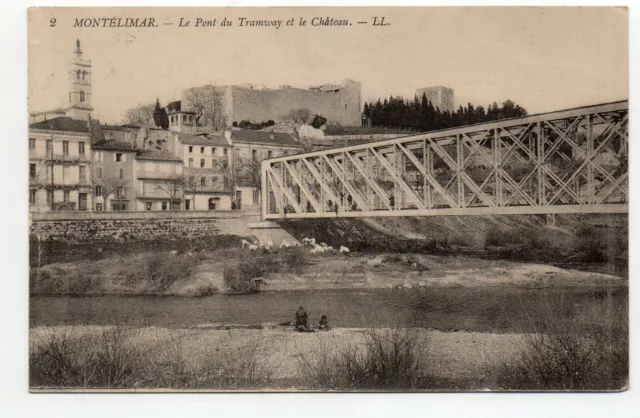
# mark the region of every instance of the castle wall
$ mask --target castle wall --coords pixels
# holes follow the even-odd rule
[[[231,91],[232,105],[232,112],[229,116],[229,122],[247,120],[257,122],[270,120],[281,120],[292,110],[302,108],[309,108],[312,114],[318,114],[327,118],[329,124],[339,124],[347,126],[359,126],[361,122],[360,99],[360,83],[356,83],[346,86],[335,92],[329,92],[309,90],[288,87],[275,90],[257,90],[234,86]]]

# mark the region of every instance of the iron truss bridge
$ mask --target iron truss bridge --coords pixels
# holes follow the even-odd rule
[[[261,167],[262,197],[262,214],[264,219],[301,218],[409,216],[510,214],[605,213],[628,213],[628,101],[617,102],[474,125],[358,145],[263,160]]]

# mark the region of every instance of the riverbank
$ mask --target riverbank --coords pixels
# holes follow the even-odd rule
[[[508,390],[515,381],[506,375],[505,368],[514,371],[533,341],[531,334],[504,334],[461,332],[446,332],[424,329],[357,329],[335,328],[328,332],[298,333],[290,329],[251,330],[247,329],[226,330],[80,326],[76,327],[37,327],[30,330],[30,378],[32,388],[120,388],[139,390],[158,388],[218,390],[361,390],[383,388],[441,390]],[[394,365],[389,375],[367,369],[373,356],[390,355]],[[622,389],[623,383],[606,380],[606,387],[594,386],[594,389]],[[375,358],[375,364],[385,368],[384,358]],[[356,368],[345,374],[344,361]]]
[[[157,252],[150,252],[101,254],[93,259],[55,262],[30,270],[30,292],[34,295],[60,294],[83,295],[157,295],[202,296],[218,293],[234,293],[239,289],[229,278],[233,269],[237,270],[234,279],[253,284],[257,278],[260,290],[366,289],[389,288],[505,286],[524,288],[546,288],[552,286],[609,286],[626,285],[626,279],[599,273],[560,268],[548,265],[483,259],[457,255],[397,254],[334,253],[310,254],[308,248],[302,247],[253,253],[239,248],[221,248],[179,251],[175,256]]]

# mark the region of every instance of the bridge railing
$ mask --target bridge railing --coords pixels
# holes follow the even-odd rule
[[[490,214],[628,212],[628,102],[624,101],[462,127],[358,145],[281,157],[263,161],[261,169],[262,193],[263,219],[336,217],[462,215]]]

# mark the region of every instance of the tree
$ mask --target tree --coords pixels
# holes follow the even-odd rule
[[[94,191],[96,192],[96,197],[103,197],[103,211],[108,211],[109,209],[107,204],[109,196],[115,193],[120,189],[122,189],[125,185],[125,180],[120,178],[113,173],[105,172],[102,178],[97,178],[97,176],[92,176],[92,183],[94,187]]]
[[[157,98],[153,113],[153,117],[154,123],[156,127],[160,127],[166,131],[169,127],[169,119],[167,113],[165,109],[160,107],[159,100]]]
[[[185,105],[196,112],[196,122],[197,126],[210,126],[216,129],[224,129],[226,126],[226,116],[224,110],[224,97],[217,87],[213,85],[205,85],[207,86],[191,88],[187,91],[185,99]]]
[[[189,193],[192,197],[193,205],[193,210],[196,210],[195,203],[196,200],[195,197],[196,192],[202,188],[202,179],[206,177],[206,171],[196,168],[192,168],[182,176],[182,182],[184,191]]]
[[[184,180],[182,176],[177,177],[165,177],[161,182],[156,185],[156,188],[164,193],[170,200],[170,206],[173,211],[174,208],[174,202],[177,200],[182,200],[181,196],[184,189]]]
[[[313,126],[313,128],[318,129],[322,126],[326,124],[327,120],[326,118],[320,115],[315,115],[311,123],[311,126]]]
[[[152,125],[154,122],[154,112],[156,104],[152,102],[144,104],[140,104],[136,107],[128,109],[125,113],[125,119],[124,123],[138,123],[146,125]]]
[[[311,112],[309,109],[305,108],[299,108],[297,109],[292,109],[288,114],[286,117],[291,120],[292,120],[296,123],[307,123],[308,121],[311,117]]]
[[[214,167],[217,171],[221,173],[224,182],[224,186],[232,195],[232,199],[235,199],[235,191],[242,174],[241,171],[241,164],[229,159],[222,160],[214,160]]]

